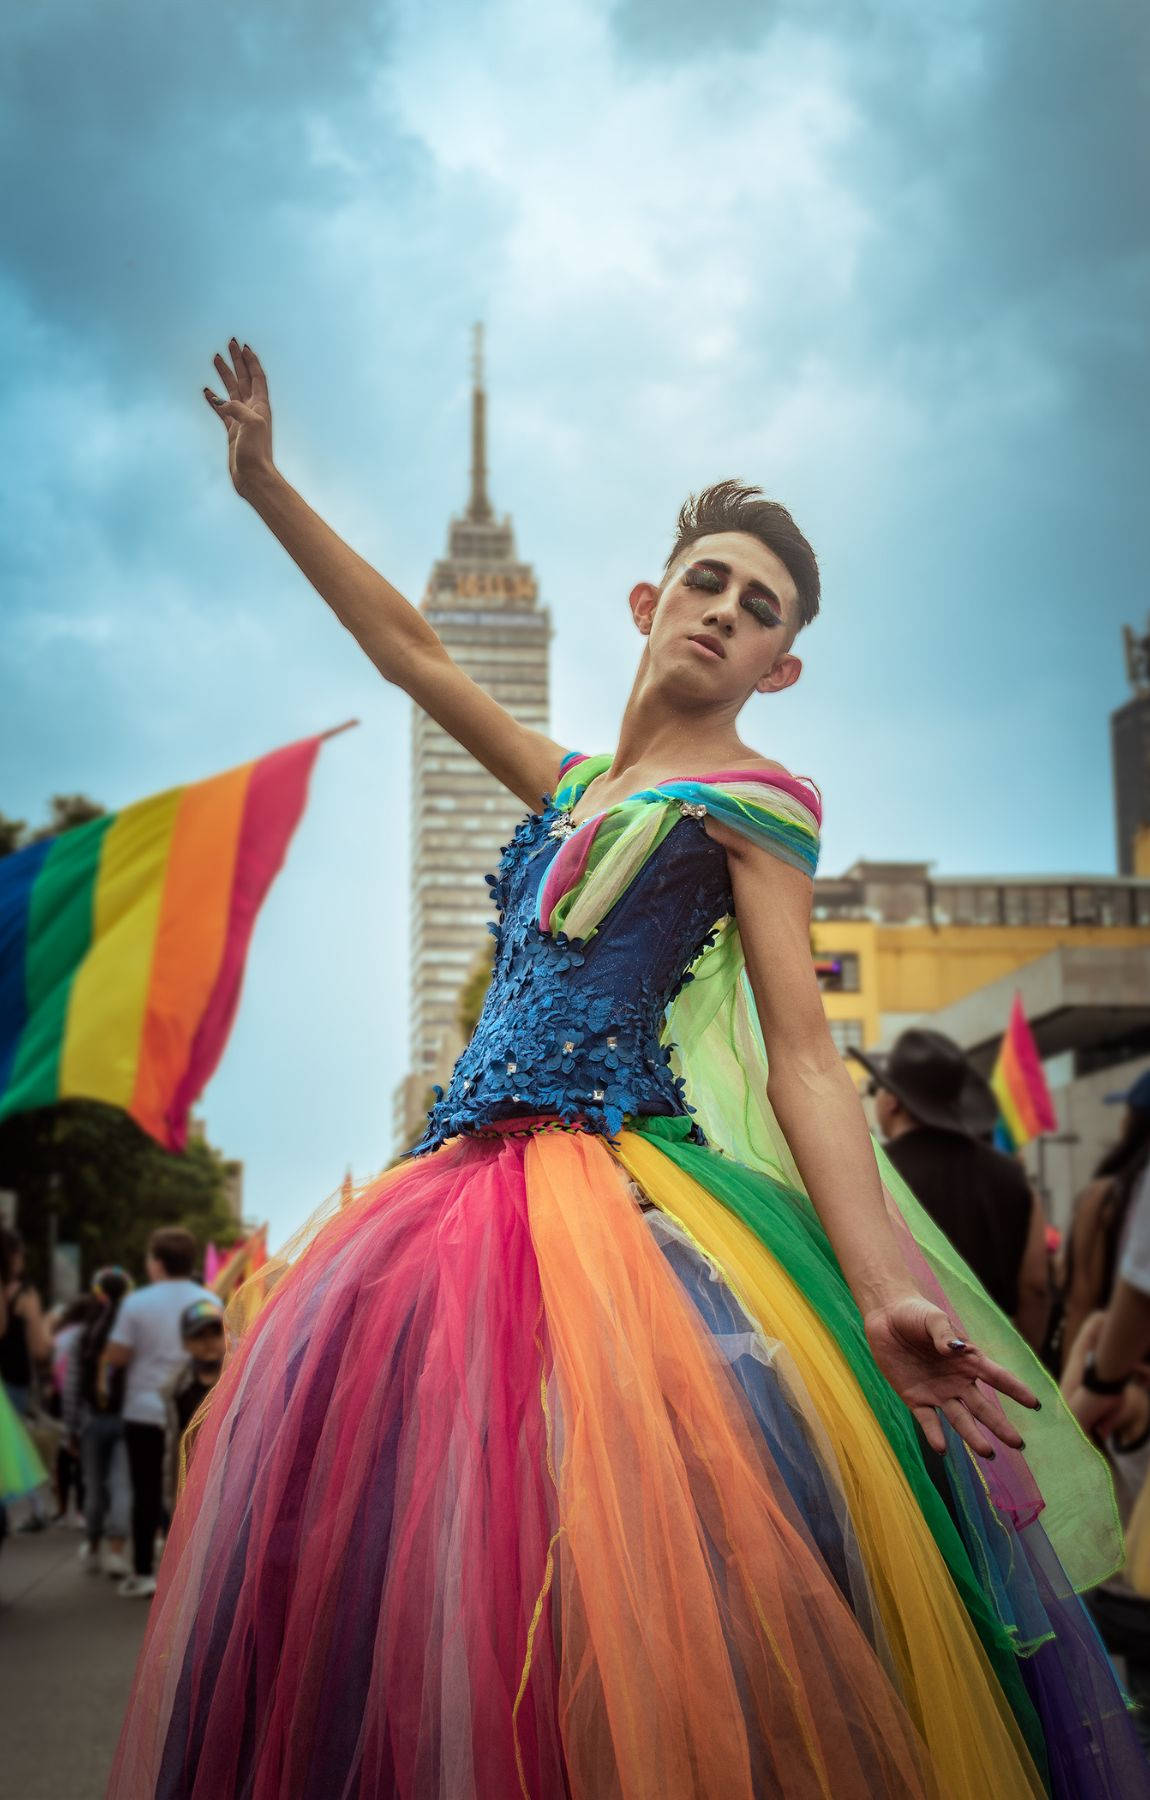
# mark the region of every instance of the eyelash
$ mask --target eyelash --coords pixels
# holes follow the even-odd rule
[[[723,579],[713,570],[692,567],[687,570],[684,579],[685,585],[697,587],[713,593],[722,593],[724,586]]]
[[[716,594],[723,592],[725,583],[715,570],[693,567],[686,570],[683,584]],[[752,595],[742,603],[765,626],[776,626],[781,624],[781,620],[768,603]]]

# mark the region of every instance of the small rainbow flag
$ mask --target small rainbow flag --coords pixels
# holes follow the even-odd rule
[[[248,1238],[222,1254],[220,1262],[212,1278],[205,1283],[226,1303],[244,1282],[252,1277],[267,1264],[267,1225],[263,1224]]]
[[[1000,1115],[995,1131],[995,1140],[999,1147],[1009,1152],[1015,1151],[1034,1138],[1057,1129],[1057,1119],[1037,1048],[1023,1009],[1020,996],[1016,992],[1009,1021],[991,1076],[991,1086],[998,1102]]]
[[[325,732],[201,782],[169,790],[0,859],[0,1119],[69,1098],[95,1099],[125,1109],[142,1128],[171,1150],[185,1147],[189,1110],[220,1060],[237,1007],[246,956],[257,913],[282,862],[305,804],[310,773]]]

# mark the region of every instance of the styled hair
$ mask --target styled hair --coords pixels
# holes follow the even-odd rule
[[[180,1227],[164,1227],[153,1232],[148,1242],[148,1254],[160,1263],[169,1277],[191,1276],[198,1258],[198,1246],[192,1232]]]
[[[688,497],[678,515],[675,541],[664,567],[664,579],[687,548],[702,537],[724,532],[740,532],[754,537],[782,561],[795,584],[799,605],[799,629],[811,623],[820,610],[820,577],[815,553],[789,512],[781,503],[763,498],[761,488],[747,486],[735,480],[725,480]]]

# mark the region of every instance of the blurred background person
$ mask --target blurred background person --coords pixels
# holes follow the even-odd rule
[[[37,1289],[27,1281],[25,1244],[18,1231],[0,1227],[0,1239],[6,1271],[4,1284],[5,1320],[0,1336],[0,1380],[13,1409],[25,1425],[46,1468],[54,1468],[57,1445],[56,1435],[38,1428],[39,1371],[52,1354],[52,1338]],[[46,1525],[50,1506],[45,1490],[38,1488],[33,1494],[20,1530],[41,1530]]]
[[[52,1343],[49,1391],[44,1403],[44,1411],[60,1425],[55,1465],[56,1523],[84,1529],[84,1479],[72,1400],[74,1391],[78,1350],[86,1328],[101,1312],[100,1302],[93,1294],[78,1296],[48,1315]]]
[[[1059,1273],[1060,1294],[1056,1321],[1051,1331],[1052,1366],[1065,1375],[1076,1339],[1089,1315],[1107,1308],[1113,1295],[1123,1237],[1139,1185],[1150,1163],[1150,1073],[1147,1069],[1126,1092],[1106,1096],[1107,1103],[1124,1105],[1118,1140],[1101,1159],[1089,1184],[1077,1197],[1065,1241]]]
[[[0,1336],[0,1377],[16,1412],[25,1418],[32,1409],[36,1393],[37,1367],[50,1358],[54,1345],[38,1292],[26,1279],[26,1254],[23,1240],[16,1231],[2,1227],[0,1234],[7,1270],[4,1288],[6,1304],[6,1321]]]
[[[199,1256],[196,1240],[188,1230],[168,1226],[151,1234],[146,1261],[149,1285],[123,1298],[106,1346],[105,1359],[108,1369],[126,1369],[123,1409],[123,1429],[132,1489],[133,1570],[118,1590],[126,1597],[148,1598],[155,1592],[154,1565],[156,1535],[164,1518],[163,1495],[167,1416],[165,1389],[186,1361],[180,1323],[185,1309],[195,1301],[206,1300],[219,1308],[217,1297],[192,1277]]]
[[[1150,1748],[1150,1602],[1129,1578],[1128,1568],[1147,1563],[1146,1528],[1150,1512],[1144,1499],[1150,1479],[1150,1295],[1150,1169],[1144,1166],[1126,1203],[1126,1222],[1106,1308],[1088,1315],[1069,1347],[1062,1388],[1081,1426],[1099,1442],[1110,1461],[1122,1522],[1132,1528],[1127,1568],[1089,1595],[1089,1603],[1108,1651],[1120,1661],[1129,1689],[1142,1710],[1134,1718],[1144,1745]]]
[[[181,1335],[187,1359],[166,1388],[167,1424],[167,1457],[165,1469],[165,1503],[169,1514],[174,1507],[180,1480],[181,1448],[189,1426],[202,1404],[219,1380],[225,1355],[225,1334],[221,1309],[216,1301],[200,1299],[185,1308],[181,1321]]]
[[[9,1511],[22,1503],[33,1504],[46,1488],[48,1475],[36,1448],[10,1398],[4,1383],[0,1380],[0,1548],[10,1529]],[[8,1290],[11,1271],[8,1246],[9,1233],[0,1231],[0,1337],[4,1334],[8,1321]]]
[[[107,1367],[106,1346],[122,1302],[135,1285],[126,1271],[116,1265],[99,1269],[92,1283],[100,1309],[85,1331],[76,1358],[75,1404],[72,1418],[79,1437],[85,1477],[87,1539],[80,1554],[86,1571],[125,1579],[132,1571],[124,1551],[131,1524],[131,1491],[123,1430],[124,1366]]]
[[[911,1028],[902,1033],[886,1056],[851,1047],[850,1053],[869,1070],[876,1120],[889,1158],[926,1211],[978,1276],[989,1295],[1036,1350],[1044,1341],[1051,1302],[1045,1216],[1021,1164],[985,1142],[995,1124],[999,1108],[989,1084],[953,1040],[934,1030]]]

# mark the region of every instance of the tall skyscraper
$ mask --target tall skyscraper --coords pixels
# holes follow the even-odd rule
[[[1124,628],[1126,666],[1133,697],[1111,714],[1111,736],[1118,865],[1120,874],[1149,873],[1146,868],[1139,869],[1136,847],[1139,834],[1150,827],[1150,620],[1141,636],[1128,626]]]
[[[463,1043],[458,1021],[460,990],[489,942],[486,926],[492,915],[484,874],[494,868],[525,808],[421,710],[414,708],[412,732],[410,1027],[410,1071],[396,1092],[394,1112],[395,1149],[400,1151],[418,1135],[432,1082],[442,1081]],[[447,553],[432,569],[420,607],[454,661],[525,725],[548,731],[550,614],[540,605],[533,568],[517,558],[511,518],[497,519],[487,493],[486,416],[481,326],[476,326],[471,414],[471,482],[467,510],[449,523]]]

